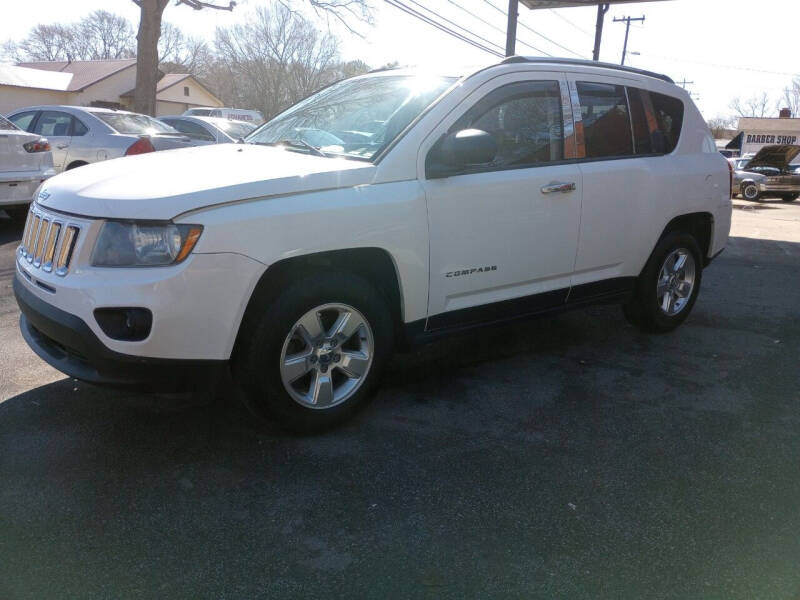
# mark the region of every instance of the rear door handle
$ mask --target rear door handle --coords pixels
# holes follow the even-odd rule
[[[573,182],[566,183],[559,182],[546,185],[541,188],[541,192],[544,194],[554,193],[558,192],[563,193],[571,192],[576,190],[576,184]]]

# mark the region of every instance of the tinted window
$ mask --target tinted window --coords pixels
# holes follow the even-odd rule
[[[82,136],[88,133],[88,129],[85,124],[78,119],[73,117],[73,127],[72,136]]]
[[[72,116],[66,113],[54,111],[43,111],[35,126],[34,133],[47,137],[57,137],[59,136],[66,137],[71,136]]]
[[[582,116],[586,153],[587,158],[619,157],[633,154],[631,126],[624,86],[610,84],[578,82],[577,87]]]
[[[177,120],[165,120],[163,121],[178,131],[187,135],[191,138],[209,141],[213,141],[216,139],[200,125],[189,121]]]
[[[9,117],[9,120],[13,122],[17,127],[23,130],[30,132],[32,128],[31,126],[36,115],[36,111],[28,111]]]
[[[10,121],[1,116],[0,117],[0,129],[11,130],[17,130],[18,128]]]
[[[492,168],[514,167],[563,160],[563,123],[559,83],[555,81],[538,81],[506,85],[492,92],[483,99],[457,123],[453,130],[476,128],[492,134],[499,148]]]
[[[664,144],[664,152],[669,153],[673,151],[677,145],[681,131],[684,113],[684,109],[683,102],[676,98],[657,93],[651,92],[649,94],[652,102],[658,129],[663,136]]]
[[[631,119],[633,124],[634,142],[635,154],[650,154],[654,153],[652,135],[655,131],[655,123],[652,124],[653,131],[651,131],[651,124],[648,123],[648,117],[645,106],[645,101],[647,92],[633,88],[628,88],[628,95],[630,106]]]

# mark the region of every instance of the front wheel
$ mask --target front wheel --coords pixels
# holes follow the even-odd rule
[[[248,409],[259,417],[267,417],[289,430],[307,433],[323,431],[342,423],[363,406],[377,386],[386,362],[392,351],[393,331],[391,316],[385,299],[370,283],[355,275],[340,272],[318,274],[297,281],[279,296],[263,313],[250,336],[245,340],[236,371],[244,392],[244,401]]]
[[[749,182],[742,185],[741,190],[742,197],[746,200],[755,202],[760,200],[760,192],[758,186],[754,183]]]
[[[659,242],[638,279],[633,297],[623,308],[626,317],[630,322],[644,331],[655,333],[663,333],[675,329],[686,319],[692,308],[699,292],[702,275],[701,252],[695,239],[692,235],[682,232],[672,232],[665,235]]]

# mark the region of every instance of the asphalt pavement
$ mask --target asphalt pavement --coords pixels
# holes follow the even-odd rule
[[[396,358],[374,403],[349,426],[319,437],[297,437],[254,425],[227,393],[214,400],[113,392],[78,383],[47,367],[27,349],[17,330],[18,313],[11,289],[20,226],[0,217],[0,599],[121,598],[329,598],[798,599],[800,592],[800,204],[737,202],[730,246],[704,273],[702,292],[691,316],[677,332],[659,337],[641,334],[627,324],[617,306],[599,306],[537,321],[491,329],[437,343]]]

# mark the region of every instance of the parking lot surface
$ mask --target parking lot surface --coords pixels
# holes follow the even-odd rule
[[[254,426],[227,394],[213,402],[101,390],[63,377],[29,352],[17,330],[18,313],[11,289],[19,226],[0,218],[0,598],[563,598],[798,599],[800,589],[800,204],[736,202],[730,247],[704,272],[701,294],[690,318],[677,332],[662,336],[643,335],[628,325],[617,306],[602,306],[458,337],[397,357],[373,405],[351,424],[327,435],[302,438]]]

